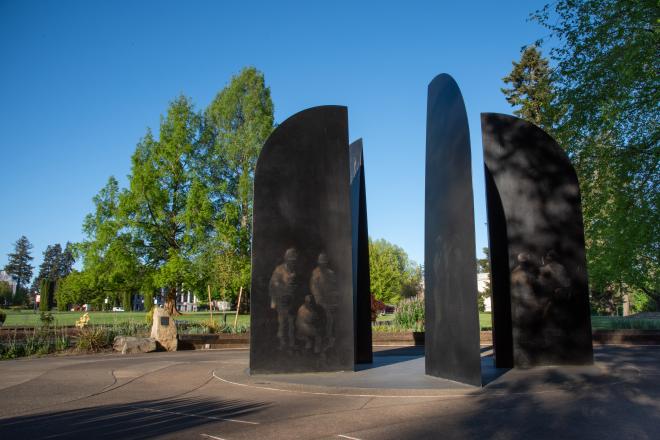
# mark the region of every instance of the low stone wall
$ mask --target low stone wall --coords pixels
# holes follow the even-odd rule
[[[249,346],[249,334],[207,334],[203,335],[180,335],[180,349],[206,349],[229,348],[243,348]],[[594,345],[609,344],[655,345],[660,345],[660,331],[636,330],[598,330],[593,332],[593,339]],[[373,332],[373,345],[392,346],[424,346],[424,332]],[[480,331],[480,344],[485,345],[492,344],[492,331]]]
[[[618,330],[597,330],[593,331],[593,341],[595,345],[602,344],[620,344],[643,345],[660,345],[660,331],[652,330],[639,330],[622,329]]]
[[[179,334],[179,350],[207,349],[249,347],[249,333],[241,334]],[[609,344],[652,345],[660,345],[660,331],[654,330],[637,330],[622,329],[618,330],[593,330],[593,345]],[[424,332],[373,332],[373,345],[394,346],[400,345],[413,346],[424,346]],[[15,337],[19,340],[24,339],[27,334],[31,334],[35,329],[31,327],[26,328],[14,327],[0,327],[0,340],[6,340]],[[480,331],[480,344],[492,344],[492,331]],[[66,332],[69,337],[76,338],[78,334],[78,329],[74,327],[67,327]]]

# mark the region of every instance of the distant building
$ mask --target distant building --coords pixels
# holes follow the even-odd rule
[[[477,277],[477,281],[478,293],[482,293],[487,290],[490,284],[490,277],[489,273],[478,273]],[[488,312],[492,312],[492,300],[490,295],[484,299],[485,311]]]
[[[11,275],[7,274],[3,269],[1,272],[0,270],[0,281],[3,281],[8,282],[12,289],[12,295],[15,295],[16,291],[17,284],[16,282]]]

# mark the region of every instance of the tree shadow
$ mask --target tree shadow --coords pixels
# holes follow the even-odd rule
[[[537,439],[559,439],[566,438],[595,439],[609,438],[616,439],[648,439],[657,438],[660,421],[660,387],[656,379],[660,371],[660,349],[645,347],[609,347],[596,350],[597,366],[547,367],[538,367],[525,370],[511,370],[513,374],[506,376],[487,387],[473,393],[467,407],[451,417],[428,417],[426,422],[407,426],[407,438],[442,438],[449,432],[454,438]]]
[[[131,403],[107,405],[26,416],[20,416],[2,420],[0,427],[0,438],[46,439],[45,438],[146,439],[166,434],[171,435],[178,432],[212,423],[232,423],[243,416],[256,413],[266,408],[270,404],[263,402],[252,402],[240,400],[222,400],[203,398],[177,398],[179,399],[147,400]]]

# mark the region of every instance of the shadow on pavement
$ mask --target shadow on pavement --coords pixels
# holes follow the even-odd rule
[[[474,394],[469,412],[446,417],[439,410],[437,418],[430,417],[424,423],[407,425],[408,438],[441,438],[449,432],[456,438],[477,439],[489,438],[504,439],[653,439],[658,437],[660,422],[660,384],[657,379],[660,372],[660,348],[651,350],[647,347],[611,347],[595,350],[597,365],[585,367],[542,367],[521,371],[511,370],[512,374]]]
[[[0,421],[0,439],[36,439],[55,438],[70,439],[77,438],[100,439],[146,439],[162,435],[171,435],[184,430],[201,426],[211,423],[235,423],[227,419],[239,419],[243,416],[255,413],[267,407],[268,403],[237,400],[220,400],[201,398],[177,398],[179,399],[144,401],[124,404],[98,406],[86,408],[10,418]]]

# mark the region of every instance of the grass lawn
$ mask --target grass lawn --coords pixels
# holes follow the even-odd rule
[[[127,321],[139,322],[141,323],[145,322],[145,312],[89,312],[90,320],[90,324],[114,324]],[[19,311],[13,310],[4,310],[7,316],[4,326],[34,326],[40,324],[39,316],[39,312],[33,314],[33,311],[23,310]],[[53,311],[52,313],[55,318],[55,324],[62,326],[74,325],[76,321],[84,312],[65,312]],[[210,312],[187,312],[174,318],[179,321],[185,321],[192,323],[210,320]],[[239,324],[248,325],[250,321],[249,315],[239,315]],[[215,321],[222,322],[223,318],[222,313],[214,312],[213,315]],[[233,324],[234,320],[234,313],[227,313],[227,323]]]
[[[602,330],[625,329],[660,330],[660,319],[640,319],[605,316],[591,316],[592,328]],[[90,324],[114,324],[127,321],[140,322],[145,322],[145,312],[90,312]],[[40,324],[39,312],[35,313],[30,310],[4,310],[7,316],[4,326],[34,326]],[[66,326],[73,325],[83,312],[63,312],[53,311],[56,325]],[[210,320],[210,312],[187,312],[175,318],[175,320],[193,323]],[[490,313],[479,313],[480,327],[490,329],[492,325]],[[395,319],[393,314],[378,316],[377,323],[383,323]],[[239,325],[250,325],[250,315],[239,315]],[[222,313],[214,312],[214,321],[223,322]],[[227,313],[227,323],[233,324],[234,313]]]

